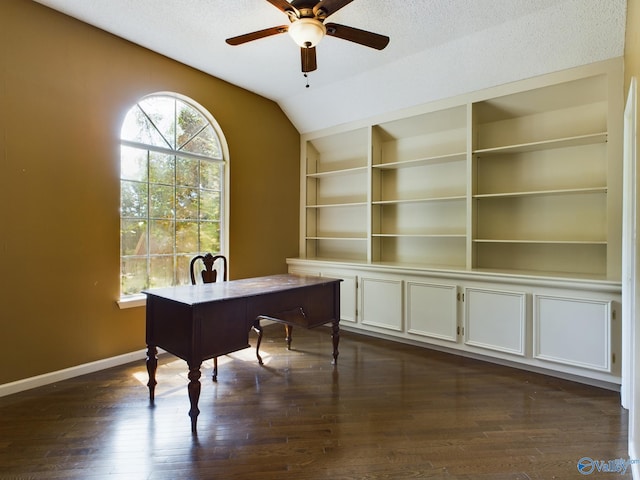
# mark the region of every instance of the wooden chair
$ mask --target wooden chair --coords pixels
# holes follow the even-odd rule
[[[192,258],[190,262],[190,274],[191,284],[194,285],[197,283],[196,276],[196,266],[199,259],[204,265],[204,269],[200,271],[200,276],[203,283],[215,283],[221,276],[221,281],[227,281],[227,258],[223,255],[213,255],[209,252],[204,255],[198,255]],[[262,361],[258,352],[262,337],[262,330],[258,318],[252,328],[258,335],[256,352],[260,365]],[[217,357],[213,357],[213,369],[212,380],[217,381],[218,364]]]
[[[192,285],[196,284],[195,268],[197,260],[202,260],[205,269],[201,271],[201,278],[204,283],[213,283],[217,281],[219,270],[222,274],[222,281],[227,281],[227,260],[225,256],[221,255],[213,255],[209,252],[204,255],[198,255],[192,258],[190,265],[190,276]],[[221,266],[217,268],[213,268],[217,261]]]
[[[201,270],[200,275],[203,283],[215,283],[218,279],[218,274],[220,271],[222,277],[221,281],[227,281],[227,260],[225,256],[221,255],[213,255],[209,252],[204,255],[198,255],[192,258],[190,262],[190,276],[192,285],[196,285],[196,272],[195,272],[197,261],[201,260],[204,265],[204,270]],[[213,357],[213,372],[212,377],[213,381],[217,381],[217,374],[218,366],[217,357]],[[215,263],[219,264],[218,268],[214,268]]]

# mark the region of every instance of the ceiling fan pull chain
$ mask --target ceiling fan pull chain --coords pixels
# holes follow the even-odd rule
[[[307,73],[305,73],[303,74],[306,80],[306,88],[309,88],[309,84],[308,77]]]

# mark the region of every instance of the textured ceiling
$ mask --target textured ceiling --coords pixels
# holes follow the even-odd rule
[[[38,2],[157,52],[276,101],[301,133],[312,131],[516,80],[623,55],[626,0],[355,0],[327,20],[387,35],[391,40],[387,49],[379,51],[327,36],[317,47],[318,70],[309,75],[310,88],[305,88],[306,81],[300,71],[299,50],[288,35],[282,34],[237,46],[229,46],[223,41],[228,37],[288,23],[284,14],[264,0],[35,0]]]

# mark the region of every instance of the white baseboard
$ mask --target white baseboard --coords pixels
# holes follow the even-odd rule
[[[136,361],[146,358],[146,349],[141,350],[117,356],[84,364],[53,372],[48,373],[0,385],[0,397],[9,395],[34,388],[54,383],[75,377]]]

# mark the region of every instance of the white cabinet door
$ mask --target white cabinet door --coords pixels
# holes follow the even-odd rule
[[[417,281],[406,281],[406,309],[407,331],[412,334],[455,342],[457,341],[457,285],[434,284]]]
[[[526,352],[525,342],[526,336],[526,293],[490,290],[475,288],[465,288],[465,341],[467,345],[523,356]]]
[[[402,280],[361,277],[361,284],[362,312],[362,324],[397,331],[402,331],[403,326],[402,317]]]
[[[602,371],[610,372],[611,368],[610,338],[611,326],[610,322],[611,314],[611,302],[606,301],[559,297],[544,295],[534,295],[534,356],[538,359]]]

